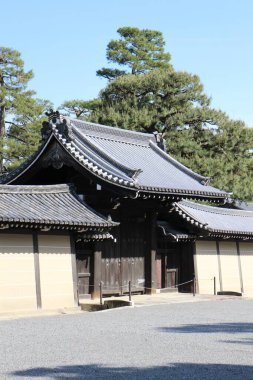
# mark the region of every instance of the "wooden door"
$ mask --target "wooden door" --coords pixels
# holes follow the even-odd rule
[[[172,268],[166,268],[165,283],[165,288],[175,288],[178,282],[178,269],[176,268],[170,269]]]
[[[166,288],[175,287],[178,283],[178,274],[179,260],[178,253],[176,248],[171,248],[167,249],[165,254],[163,258],[163,279],[162,284],[164,288]]]
[[[143,292],[145,288],[145,269],[144,265],[145,263],[144,259],[145,251],[145,222],[144,218],[131,215],[131,216],[124,215],[124,218],[121,222],[121,232],[120,273],[121,285],[122,293],[128,292],[129,281],[131,281],[132,289],[133,292]]]
[[[91,259],[92,255],[91,254],[92,252],[88,250],[79,250],[81,251],[77,251],[76,256],[77,272],[78,284],[78,289],[79,299],[90,293],[91,268]]]
[[[129,281],[131,281],[132,291],[134,292],[144,291],[145,282],[144,269],[144,257],[122,257],[121,260],[121,275],[122,293],[124,293],[128,292],[129,286]]]
[[[155,261],[156,269],[156,287],[157,289],[161,289],[162,287],[162,255],[158,252],[157,251]]]

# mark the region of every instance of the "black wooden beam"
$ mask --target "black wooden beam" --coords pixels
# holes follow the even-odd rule
[[[98,242],[96,242],[95,244],[94,242],[93,262],[93,282],[92,286],[91,295],[92,299],[94,299],[99,298],[100,292],[99,284],[100,284],[102,273],[102,244]]]
[[[146,270],[146,293],[151,294],[156,293],[156,264],[157,242],[157,216],[155,211],[152,211],[147,213],[147,225],[146,236],[149,237],[147,253],[146,258],[146,266],[145,264]]]

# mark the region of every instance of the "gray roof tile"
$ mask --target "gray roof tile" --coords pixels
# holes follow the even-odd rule
[[[111,227],[118,224],[108,221],[103,217],[91,209],[84,203],[78,197],[68,185],[35,186],[15,185],[0,185],[0,224],[7,223],[23,223],[45,225],[50,225],[67,226],[71,228],[78,227],[91,227],[97,229]]]
[[[205,230],[213,234],[218,233],[218,234],[239,235],[253,235],[253,211],[247,211],[202,205],[197,203],[186,201],[181,201],[174,204],[174,208],[179,215],[183,218],[190,224],[197,227]]]
[[[103,170],[118,176],[132,184],[136,188],[142,190],[172,193],[195,194],[225,198],[228,194],[221,190],[215,188],[207,184],[208,178],[195,173],[181,164],[159,148],[156,143],[154,135],[119,129],[81,121],[77,120],[71,120],[72,130],[75,146],[83,146],[82,154],[91,159],[95,164],[100,166]],[[106,161],[106,165],[101,160],[102,157]],[[89,152],[89,148],[93,150],[92,154]]]

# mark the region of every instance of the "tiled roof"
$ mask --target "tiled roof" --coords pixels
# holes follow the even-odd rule
[[[68,185],[33,186],[19,185],[0,185],[0,227],[3,229],[7,222],[10,227],[20,226],[23,227],[37,226],[49,226],[54,228],[59,227],[66,229],[74,229],[79,231],[83,230],[92,231],[107,229],[117,224],[106,219],[91,209],[82,201],[78,197]]]
[[[235,208],[242,210],[253,211],[253,204],[252,202],[236,201],[235,201],[233,205],[234,205]]]
[[[218,234],[224,235],[235,236],[240,235],[253,237],[253,211],[247,211],[202,205],[197,203],[186,201],[182,201],[174,203],[174,208],[178,215],[182,217],[188,223],[194,227],[208,232],[212,235]]]
[[[142,133],[119,129],[76,120],[71,120],[72,132],[74,139],[72,146],[80,151],[80,147],[85,147],[82,152],[85,157],[90,157],[92,162],[105,173],[115,174],[114,181],[127,186],[131,186],[142,191],[147,191],[178,194],[193,194],[224,198],[228,195],[223,191],[217,189],[207,184],[209,179],[192,171],[174,159],[157,146],[155,138],[153,134]],[[106,162],[106,167],[100,159],[104,158]]]
[[[209,178],[200,175],[192,171],[174,159],[168,154],[158,147],[154,135],[105,126],[60,116],[57,123],[53,124],[52,120],[50,121],[51,131],[45,143],[45,147],[53,135],[59,142],[81,166],[85,167],[90,172],[103,180],[118,186],[132,189],[137,191],[141,194],[148,193],[171,194],[171,195],[215,198],[222,199],[227,198],[228,194],[209,185]],[[6,183],[10,183],[24,171],[29,169],[29,165],[36,160],[44,149],[42,147],[37,154],[15,171],[10,173],[7,177],[2,177],[2,182]],[[63,133],[63,129],[68,131]]]

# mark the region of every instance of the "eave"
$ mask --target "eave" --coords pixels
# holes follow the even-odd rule
[[[0,185],[0,230],[27,229],[38,229],[42,231],[57,230],[69,230],[90,235],[91,234],[102,234],[107,233],[110,229],[120,224],[107,219],[105,217],[89,207],[86,203],[82,201],[74,191],[73,186],[65,185]]]
[[[205,238],[206,237],[228,239],[232,239],[253,240],[253,212],[247,211],[242,211],[230,209],[225,209],[221,208],[219,214],[219,209],[216,207],[200,205],[192,203],[193,210],[198,210],[198,206],[202,214],[206,211],[207,215],[205,219],[203,215],[202,216],[197,216],[192,213],[187,207],[191,207],[190,202],[182,201],[184,202],[174,202],[173,207],[174,212],[188,224],[191,228],[199,231],[199,235],[203,234]],[[235,218],[243,220],[245,219],[246,224],[244,223],[245,226],[248,226],[248,221],[250,221],[252,225],[252,230],[247,230],[247,228],[243,231],[239,220],[238,223],[241,229],[231,229],[228,221],[227,229],[217,228],[213,228],[208,222],[208,213],[217,214],[217,220],[219,216],[221,219],[223,214],[229,217],[231,221],[236,220]]]

